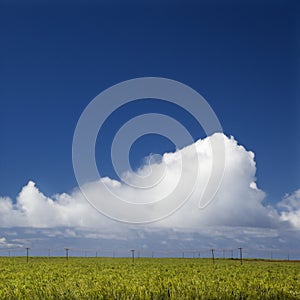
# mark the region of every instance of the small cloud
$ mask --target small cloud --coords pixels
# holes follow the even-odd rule
[[[0,244],[2,244],[6,243],[6,239],[7,238],[3,237],[1,238],[0,239]]]
[[[285,196],[282,201],[279,202],[277,206],[281,210],[280,217],[281,221],[286,221],[293,225],[295,228],[300,229],[300,189],[298,189],[290,195],[289,194],[285,195]]]

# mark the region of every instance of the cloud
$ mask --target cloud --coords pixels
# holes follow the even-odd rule
[[[176,194],[172,193],[176,188],[181,177],[186,178],[186,182],[193,182],[191,169],[195,169],[195,163],[199,166],[200,174],[198,178],[197,187],[185,205],[171,216],[150,226],[169,228],[189,228],[194,231],[201,226],[207,225],[271,227],[276,225],[276,213],[270,208],[261,204],[265,196],[263,191],[257,188],[255,181],[256,166],[253,152],[245,150],[233,137],[229,138],[221,134],[215,134],[173,153],[164,153],[162,161],[144,165],[138,170],[138,174],[146,174],[151,172],[151,180],[159,182],[150,188],[142,189],[135,187],[137,178],[136,174],[128,172],[125,174],[128,185],[106,177],[102,179],[112,192],[121,198],[131,202],[146,203],[158,201],[171,193],[174,200],[179,202],[184,192],[178,188]],[[101,228],[102,226],[116,224],[97,212],[86,200],[77,188],[72,194],[63,193],[50,198],[45,196],[36,186],[35,182],[29,181],[27,185],[23,187],[14,204],[10,198],[0,198],[0,226],[5,227],[17,226],[40,227],[55,227],[64,226]],[[225,142],[226,154],[225,172],[223,181],[213,202],[205,209],[197,209],[199,200],[207,184],[213,159],[210,147],[211,140],[222,138]],[[106,192],[102,186],[99,187],[99,181],[86,184],[86,189],[90,195],[96,194],[98,198],[104,198]],[[184,159],[186,166],[182,169],[181,163]],[[145,215],[156,212],[144,211]],[[136,213],[133,209],[132,214]]]
[[[79,243],[74,240],[87,239],[91,245],[99,239],[106,241],[108,245],[113,245],[117,242],[125,247],[125,243],[129,240],[141,247],[163,247],[176,247],[182,245],[193,247],[196,240],[212,245],[234,243],[238,245],[250,243],[258,246],[264,243],[274,247],[288,244],[287,237],[293,236],[293,242],[299,243],[299,239],[295,239],[294,230],[300,229],[300,190],[286,197],[275,207],[264,205],[265,193],[256,185],[256,165],[253,152],[247,150],[232,137],[227,137],[222,134],[215,134],[173,153],[165,153],[160,160],[145,160],[146,164],[138,170],[139,174],[146,174],[152,171],[151,180],[157,176],[157,184],[151,188],[139,189],[134,186],[136,178],[135,174],[128,172],[124,175],[131,186],[109,178],[100,179],[106,183],[113,193],[132,202],[145,202],[156,201],[167,195],[177,186],[179,178],[183,174],[188,180],[192,180],[189,170],[197,164],[201,171],[197,181],[197,187],[187,202],[171,216],[154,223],[141,225],[126,224],[109,219],[95,210],[77,188],[70,194],[65,193],[47,197],[38,188],[34,182],[30,181],[22,189],[15,201],[7,197],[0,198],[0,227],[8,229],[17,234],[6,236],[11,244],[19,245],[29,240],[38,242],[62,238],[71,239],[73,244]],[[225,172],[222,183],[212,203],[202,210],[198,208],[199,200],[207,183],[212,162],[212,155],[210,145],[211,139],[224,139],[226,154]],[[107,194],[99,186],[99,182],[92,182],[85,185],[91,195],[95,193],[100,197]],[[184,157],[186,164],[186,168],[182,170],[179,157]],[[173,197],[183,197],[179,189]],[[196,158],[191,147],[195,147],[198,157]],[[132,214],[136,213],[133,209]]]
[[[281,220],[286,221],[293,225],[296,228],[300,229],[300,188],[290,195],[288,193],[284,198],[283,200],[278,203],[278,207],[281,211],[280,218]]]

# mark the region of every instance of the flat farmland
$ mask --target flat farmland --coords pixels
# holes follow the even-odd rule
[[[52,258],[30,257],[28,264],[25,257],[1,257],[0,262],[0,299],[151,299],[300,299],[300,262],[274,262],[247,260],[241,265],[238,260],[223,259],[216,259],[214,264],[208,259],[137,258],[133,264],[130,258],[82,258],[70,257],[68,261],[64,258]]]

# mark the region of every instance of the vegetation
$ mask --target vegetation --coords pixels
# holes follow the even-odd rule
[[[133,266],[131,259],[121,258],[70,258],[67,262],[66,258],[30,258],[28,264],[23,256],[16,258],[0,258],[0,299],[136,299],[284,299],[300,299],[300,263],[292,262],[278,262],[246,261],[241,266],[239,261],[217,259],[214,265],[209,259],[160,259],[142,258],[136,259]]]

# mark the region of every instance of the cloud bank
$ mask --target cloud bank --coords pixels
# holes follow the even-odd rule
[[[32,228],[43,237],[56,237],[60,235],[71,238],[78,237],[87,239],[126,240],[131,238],[152,244],[156,240],[173,242],[180,239],[181,243],[186,237],[193,241],[200,237],[209,244],[220,241],[224,244],[228,240],[237,242],[259,240],[261,244],[268,239],[281,243],[287,243],[288,232],[298,232],[300,228],[300,190],[288,195],[276,206],[266,206],[263,202],[266,194],[256,186],[256,165],[253,152],[247,150],[232,137],[229,138],[222,134],[215,134],[173,153],[165,153],[160,161],[155,161],[140,168],[140,174],[146,173],[152,170],[152,176],[165,174],[160,183],[151,189],[139,189],[108,178],[102,178],[114,193],[122,197],[126,197],[132,201],[152,201],[161,197],[169,192],[177,184],[180,171],[178,156],[183,154],[188,162],[188,167],[184,172],[184,176],[189,176],[189,169],[197,163],[201,171],[198,181],[197,187],[187,202],[172,215],[160,221],[145,225],[131,225],[122,223],[109,219],[95,210],[81,193],[79,189],[75,189],[72,193],[57,194],[50,198],[44,195],[38,188],[34,182],[30,181],[22,189],[15,201],[7,197],[0,197],[0,226],[4,235],[5,229],[18,228],[24,238],[24,228]],[[213,202],[204,209],[198,209],[198,203],[207,181],[212,160],[210,145],[211,139],[224,139],[226,151],[226,160],[224,178]],[[20,244],[20,240],[9,233],[6,237],[0,237],[0,247],[6,243],[11,245],[11,241]],[[95,181],[87,185],[90,192],[102,193]],[[192,154],[191,147],[197,147],[198,160]],[[135,178],[131,173],[126,173],[127,180],[134,182]],[[168,166],[166,173],[163,169],[167,162]],[[180,191],[173,197],[181,197]],[[10,242],[5,239],[10,238]]]

